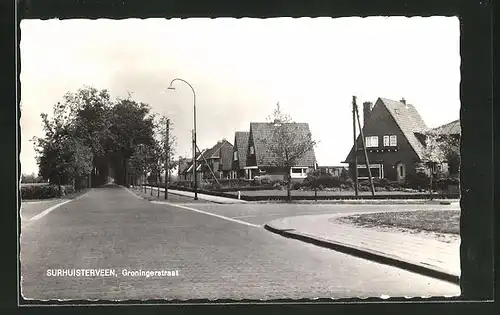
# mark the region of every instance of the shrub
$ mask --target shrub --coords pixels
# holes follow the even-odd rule
[[[298,190],[302,188],[303,186],[304,185],[300,182],[297,182],[293,184],[292,187],[293,190]]]
[[[349,187],[353,187],[351,178],[345,177],[333,176],[328,173],[324,173],[319,175],[310,174],[303,182],[303,186],[310,188],[317,188],[321,186],[329,188],[340,188],[343,184],[346,188]]]
[[[75,191],[74,187],[71,185],[63,185],[65,186],[61,186],[61,192],[63,196],[69,194],[74,193]]]
[[[22,185],[21,188],[21,198],[26,200],[31,199],[42,199],[55,198],[60,196],[59,187],[56,185]]]
[[[425,173],[421,172],[417,172],[415,175],[411,174],[407,174],[406,181],[404,185],[405,188],[417,189],[418,190],[423,189],[427,189],[429,188],[430,180],[429,176]]]
[[[281,190],[283,186],[283,183],[280,181],[275,181],[273,184],[272,188],[276,190]]]

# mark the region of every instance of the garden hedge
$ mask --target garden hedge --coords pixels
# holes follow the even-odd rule
[[[61,186],[61,191],[59,191],[59,186],[47,184],[43,185],[37,184],[27,184],[25,185],[21,185],[21,198],[25,200],[34,199],[43,199],[56,198],[61,197],[68,194],[74,193],[76,191],[72,185],[65,185]]]

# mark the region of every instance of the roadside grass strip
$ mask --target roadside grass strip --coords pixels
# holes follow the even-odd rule
[[[342,216],[336,220],[350,223],[362,227],[377,227],[404,228],[420,232],[425,231],[439,233],[460,235],[460,211],[448,210],[418,210],[416,211],[394,212],[374,213],[360,214],[349,216]]]

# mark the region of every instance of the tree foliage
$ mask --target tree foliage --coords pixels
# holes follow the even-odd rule
[[[162,147],[159,143],[155,121],[155,115],[151,113],[151,107],[147,104],[134,101],[130,97],[124,98],[112,99],[107,90],[98,90],[92,87],[84,87],[73,93],[69,92],[64,95],[62,101],[54,105],[51,119],[45,112],[41,114],[45,137],[35,139],[35,146],[40,175],[54,183],[66,184],[80,177],[89,176],[98,179],[102,183],[109,167],[113,168],[117,183],[126,184],[129,174],[139,174],[144,168],[138,166],[147,163],[146,171],[158,171],[159,159],[161,155]],[[137,152],[140,146],[146,147],[147,155],[143,157]]]
[[[287,193],[289,198],[291,198],[290,189],[291,191],[291,168],[296,165],[297,161],[303,157],[316,146],[316,141],[313,140],[310,132],[304,133],[300,125],[293,121],[291,117],[287,113],[283,112],[278,102],[272,114],[268,118],[268,122],[273,125],[271,139],[265,140],[266,146],[268,151],[273,157],[273,166],[279,168],[283,168],[287,170]]]

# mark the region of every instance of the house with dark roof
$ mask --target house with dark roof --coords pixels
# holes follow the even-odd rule
[[[251,179],[256,176],[265,175],[273,180],[285,180],[288,170],[282,166],[276,153],[272,151],[271,147],[277,145],[273,141],[277,141],[273,136],[275,129],[282,125],[294,133],[294,138],[298,143],[303,139],[309,138],[311,134],[308,123],[281,123],[277,122],[261,123],[252,122],[250,125],[246,158],[246,164],[243,168],[245,171],[245,178]],[[292,180],[302,180],[307,177],[307,173],[315,168],[316,162],[314,149],[310,149],[297,159],[290,170]]]
[[[429,134],[437,136],[437,141],[452,148],[455,147],[450,151],[452,152],[459,149],[461,130],[460,120],[456,120],[449,123],[428,130],[426,134],[420,136],[423,140]],[[455,177],[459,175],[460,163],[460,157],[456,155],[452,155],[447,158],[452,159],[444,162],[437,166],[441,174],[451,175],[449,176]]]
[[[460,120],[456,120],[451,122],[437,127],[429,130],[430,133],[435,134],[441,136],[450,136],[454,137],[459,138],[461,133],[461,129]]]
[[[184,158],[180,157],[178,161],[177,172],[177,178],[180,180],[187,180],[186,177],[186,171],[191,165],[191,158]]]
[[[403,99],[396,101],[383,98],[378,98],[374,105],[370,102],[364,102],[363,107],[363,130],[371,174],[375,178],[384,178],[395,181],[403,182],[407,177],[416,173],[419,164],[422,160],[422,156],[425,140],[423,136],[429,129],[414,106],[408,103]],[[368,174],[361,136],[359,134],[357,140],[357,151],[352,147],[344,162],[349,164],[350,176],[355,177],[354,168],[355,157],[357,157],[358,179],[368,179]]]
[[[236,131],[235,134],[233,150],[232,157],[232,169],[230,174],[230,178],[245,178],[245,170],[247,157],[248,147],[248,142],[250,133],[246,131]]]
[[[222,139],[215,145],[211,148],[203,152],[202,156],[200,160],[202,176],[203,179],[213,179],[214,175],[218,179],[225,179],[229,178],[230,172],[232,168],[232,163],[233,145],[225,139]]]
[[[186,165],[185,165],[178,175],[179,180],[182,180],[194,182],[193,179],[193,170],[194,164],[193,166],[192,158],[187,158],[183,160]],[[198,182],[201,182],[203,178],[202,165],[203,164],[205,163],[202,155],[209,150],[208,149],[204,149],[200,151],[202,152],[197,152],[195,157],[196,161],[196,172],[198,180]]]
[[[320,174],[330,174],[333,176],[340,177],[343,172],[348,172],[348,168],[345,166],[330,166],[320,165],[316,167],[319,170]]]

